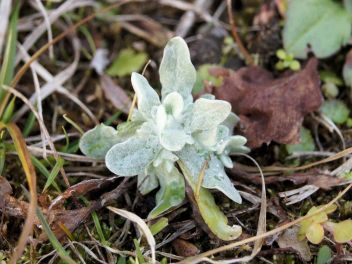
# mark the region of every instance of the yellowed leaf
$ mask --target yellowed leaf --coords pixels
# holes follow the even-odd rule
[[[306,236],[309,241],[314,244],[318,244],[323,240],[324,236],[324,231],[323,226],[317,223],[313,223],[315,224],[310,225],[307,231]]]
[[[339,243],[345,243],[352,240],[352,220],[350,219],[337,223],[336,222],[333,226],[333,232],[334,240]]]

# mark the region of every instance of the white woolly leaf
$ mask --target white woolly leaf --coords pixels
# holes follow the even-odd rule
[[[115,145],[108,151],[105,158],[105,162],[108,169],[117,175],[124,176],[132,176],[142,174],[144,174],[146,169],[149,164],[156,156],[160,148],[157,138],[153,136],[145,137],[140,137],[136,136],[132,137],[126,141]]]
[[[160,100],[158,95],[154,89],[150,86],[148,82],[143,76],[139,74],[134,72],[131,76],[131,82],[137,96],[138,102],[138,110],[146,117],[150,117],[151,111],[153,106],[157,106],[160,105]]]
[[[159,69],[160,81],[162,85],[162,95],[163,99],[168,94],[175,91],[181,94],[184,99],[188,101],[190,99],[193,86],[196,80],[196,71],[190,59],[190,54],[187,45],[183,39],[179,37],[175,37],[170,40],[165,47],[163,57]]]
[[[171,171],[167,171],[163,166],[156,168],[155,171],[157,176],[160,184],[160,189],[156,195],[156,207],[149,213],[148,219],[154,218],[168,210],[173,207],[181,204],[185,197],[185,183],[183,177],[174,166]]]
[[[207,130],[213,128],[217,126],[225,120],[229,115],[231,111],[231,106],[228,102],[220,100],[212,100],[201,98],[194,103],[193,112],[193,117],[192,121],[191,126],[192,131],[201,130]]]
[[[163,101],[163,104],[166,110],[167,114],[171,114],[176,118],[180,117],[184,107],[184,102],[182,97],[179,93],[175,92],[171,92],[173,93],[168,94]]]
[[[79,145],[80,149],[86,156],[99,159],[103,159],[108,150],[120,140],[118,136],[117,132],[113,127],[107,126],[103,124],[99,124],[94,128],[84,133],[80,140]]]
[[[138,177],[138,182],[137,184],[139,192],[143,195],[145,195],[157,188],[159,185],[157,177],[152,173],[148,173],[148,175],[144,174],[139,174]]]
[[[224,167],[221,161],[215,156],[211,154],[211,158],[208,162],[208,168],[205,173],[202,186],[208,189],[216,189],[222,192],[232,200],[235,202],[240,203],[242,202],[239,192],[235,188],[233,184],[228,177],[224,170]],[[205,157],[200,156],[194,148],[188,145],[182,150],[178,153],[179,157],[189,170],[194,182],[198,182],[198,178],[202,168],[206,160]]]

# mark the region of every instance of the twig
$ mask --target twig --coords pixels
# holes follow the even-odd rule
[[[232,0],[227,0],[228,17],[231,27],[231,32],[233,37],[246,61],[246,63],[250,65],[254,65],[254,61],[253,59],[247,50],[244,46],[237,32],[237,28],[232,11]]]

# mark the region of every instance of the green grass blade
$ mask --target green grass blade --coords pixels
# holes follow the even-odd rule
[[[58,174],[64,163],[64,159],[63,159],[59,157],[57,160],[57,161],[48,178],[44,187],[43,192],[45,192],[47,188],[51,186],[51,185],[54,181]]]
[[[92,212],[92,215],[91,213],[93,220],[93,221],[95,225],[95,227],[101,242],[104,244],[107,242],[105,238],[105,236],[100,223],[98,216],[96,212]]]
[[[139,243],[137,239],[133,239],[134,245],[135,245],[136,253],[139,264],[144,264],[146,263],[141,251]]]
[[[53,232],[52,231],[43,214],[39,208],[37,206],[37,216],[40,221],[42,225],[42,227],[52,245],[56,250],[58,254],[65,263],[73,264],[77,263],[69,256],[69,253],[65,251],[65,250],[60,243]]]
[[[33,156],[31,156],[31,160],[36,169],[48,179],[50,177],[50,173],[46,167],[42,164],[42,162],[35,157]],[[55,179],[52,183],[53,187],[59,192],[61,193],[61,190],[55,181]]]

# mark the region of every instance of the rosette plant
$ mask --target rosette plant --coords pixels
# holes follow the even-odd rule
[[[117,175],[125,177],[138,176],[138,187],[141,194],[146,194],[159,187],[156,197],[156,206],[150,213],[148,218],[154,218],[165,212],[171,208],[179,205],[185,198],[186,185],[190,188],[198,211],[209,228],[215,235],[224,240],[232,240],[241,234],[241,227],[227,225],[227,220],[225,216],[216,205],[209,189],[219,190],[236,203],[241,203],[241,197],[225,172],[225,168],[232,168],[233,163],[229,155],[248,152],[248,148],[244,146],[247,138],[232,135],[233,128],[238,120],[237,116],[231,112],[231,106],[228,102],[216,99],[211,95],[205,95],[194,101],[191,92],[196,79],[196,71],[191,62],[188,48],[184,40],[178,36],[169,41],[165,48],[159,71],[161,86],[161,98],[144,77],[137,73],[132,73],[131,79],[132,85],[137,97],[137,106],[132,115],[131,120],[121,124],[116,129],[102,124],[85,133],[80,140],[80,149],[85,155],[100,159],[105,159],[105,164],[110,171]]]

